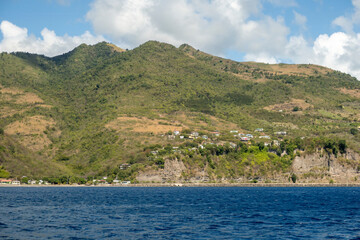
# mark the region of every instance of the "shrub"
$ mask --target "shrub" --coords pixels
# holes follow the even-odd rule
[[[5,170],[3,166],[0,166],[0,178],[7,178],[11,175],[10,174],[6,169]]]
[[[358,129],[354,128],[352,128],[351,127],[350,132],[352,135],[357,135],[358,133]]]
[[[297,106],[296,105],[293,109],[294,112],[299,111],[302,109]]]

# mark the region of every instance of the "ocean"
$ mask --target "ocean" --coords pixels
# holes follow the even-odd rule
[[[191,187],[18,187],[1,187],[0,192],[0,239],[360,239],[360,188],[352,187]]]

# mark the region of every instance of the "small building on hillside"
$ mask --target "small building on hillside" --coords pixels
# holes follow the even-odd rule
[[[10,179],[0,179],[0,184],[12,184],[12,180]]]
[[[195,138],[199,137],[199,133],[195,131],[191,132],[191,135],[189,135]]]
[[[229,142],[229,146],[232,148],[236,148],[237,146],[238,145],[232,142]]]
[[[266,136],[259,136],[260,139],[270,139],[270,136],[264,135]]]
[[[119,167],[119,169],[124,170],[130,167],[132,165],[125,163],[123,165],[122,163]],[[151,153],[155,155],[156,155],[158,151],[152,151]]]
[[[247,137],[241,137],[240,140],[244,142],[250,141],[249,140],[249,138]]]
[[[210,133],[213,134],[211,135],[218,137],[220,136],[220,132],[216,131]]]
[[[114,186],[115,185],[118,185],[122,182],[120,180],[116,179],[114,180],[113,181]]]
[[[13,180],[11,184],[14,185],[20,185],[20,181],[16,180]]]
[[[246,137],[249,138],[253,138],[253,135],[251,134],[246,134]]]

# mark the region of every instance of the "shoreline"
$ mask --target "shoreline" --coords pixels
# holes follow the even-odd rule
[[[133,187],[256,187],[316,187],[360,187],[360,183],[300,183],[138,183],[140,184],[108,185],[70,185],[66,184],[62,185],[41,185],[37,184],[29,185],[18,185],[4,184],[0,184],[0,188],[4,187],[7,188],[18,187],[31,188],[36,187],[34,188],[43,187],[72,187],[76,188],[81,187],[99,187],[112,188],[121,187],[119,188],[126,187],[124,188]]]

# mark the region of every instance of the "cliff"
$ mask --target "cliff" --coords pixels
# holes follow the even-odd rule
[[[337,157],[333,154],[328,154],[323,150],[322,150],[315,153],[307,155],[295,157],[292,167],[293,171],[298,177],[298,181],[301,182],[311,183],[312,182],[327,182],[331,181],[339,183],[347,183],[356,182],[360,177],[360,155],[356,152],[349,150],[344,154],[339,154]]]

